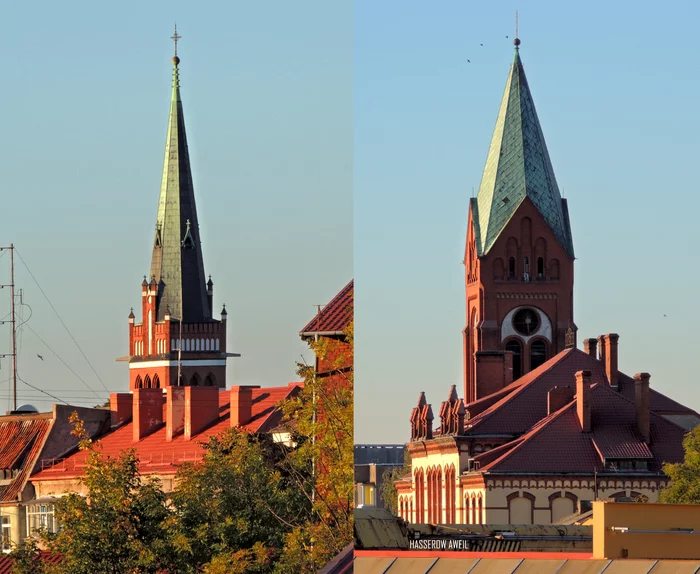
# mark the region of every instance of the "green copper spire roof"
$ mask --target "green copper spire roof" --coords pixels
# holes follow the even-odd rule
[[[539,211],[566,252],[573,258],[574,254],[566,202],[561,197],[518,50],[519,41],[516,40],[516,49],[498,116],[476,202],[472,199],[472,209],[476,208],[475,225],[479,255],[487,253],[524,199],[528,196]]]
[[[163,320],[169,308],[172,317],[188,323],[210,320],[212,316],[208,301],[195,200],[180,92],[178,67],[180,60],[176,55],[173,59],[173,85],[163,171],[152,258],[151,274],[158,284],[157,320]]]

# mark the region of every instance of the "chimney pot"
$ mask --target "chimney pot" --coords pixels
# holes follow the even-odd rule
[[[576,372],[576,390],[577,412],[578,417],[581,427],[582,432],[591,432],[591,408],[590,393],[591,371],[586,370]]]
[[[619,334],[611,333],[602,336],[604,349],[604,357],[602,357],[608,382],[612,387],[617,387],[618,383],[618,346]]]
[[[161,389],[134,389],[133,394],[133,441],[137,442],[149,435],[162,426],[163,420],[163,393]]]
[[[133,398],[131,393],[110,393],[111,426],[113,427],[118,425],[131,419],[133,411]]]
[[[595,359],[597,359],[597,351],[598,343],[597,339],[593,338],[588,338],[584,340],[584,352]]]
[[[650,443],[650,387],[650,373],[638,373],[634,375],[635,383],[635,400],[637,429],[640,435],[646,443]]]
[[[547,414],[549,415],[557,411],[573,400],[575,394],[573,387],[555,387],[549,390],[547,397]]]
[[[219,419],[219,387],[195,387],[189,386],[185,388],[184,400],[184,440],[189,440],[207,428],[213,423]]]
[[[233,386],[230,391],[230,420],[232,428],[245,425],[252,419],[252,410],[253,390],[261,387],[257,386]]]

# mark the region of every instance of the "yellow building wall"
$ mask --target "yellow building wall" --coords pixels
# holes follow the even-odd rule
[[[593,506],[593,558],[612,558],[700,559],[700,536],[695,534],[678,533],[678,529],[692,529],[700,533],[700,505],[649,504],[594,501]],[[626,533],[612,531],[613,527],[630,529]]]

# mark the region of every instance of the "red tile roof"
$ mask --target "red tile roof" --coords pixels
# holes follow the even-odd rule
[[[651,410],[660,414],[689,414],[698,416],[700,419],[700,414],[693,410],[679,403],[657,391],[650,387],[650,404]],[[635,382],[633,378],[620,372],[619,379],[621,386],[620,392],[629,399],[634,401],[635,393]]]
[[[185,462],[194,462],[202,459],[204,451],[203,445],[210,437],[218,434],[230,427],[230,390],[219,392],[220,420],[189,441],[181,434],[167,442],[165,425],[135,444],[133,440],[133,422],[128,422],[102,436],[98,442],[104,455],[114,457],[124,450],[134,447],[140,462],[139,466],[141,473],[175,474],[180,466]],[[277,406],[281,401],[295,393],[303,384],[291,382],[288,386],[253,389],[253,417],[243,428],[250,432],[268,432],[273,430],[280,424],[283,415]],[[79,451],[61,460],[42,461],[43,467],[38,473],[31,477],[31,481],[58,480],[75,477],[82,474],[88,454],[84,451]],[[164,421],[166,412],[164,404]]]
[[[547,393],[554,387],[575,386],[575,372],[582,370],[591,370],[591,383],[606,383],[605,371],[601,363],[587,354],[577,349],[566,349],[536,369],[528,373],[510,385],[512,391],[475,417],[466,422],[466,434],[494,434],[519,436],[526,432],[547,416]],[[468,411],[470,405],[465,405]]]
[[[300,333],[302,337],[320,333],[329,333],[340,334],[348,327],[353,318],[354,296],[354,278],[326,305],[322,309],[320,313],[316,316],[302,329]]]
[[[0,502],[9,502],[17,499],[36,463],[51,426],[52,421],[51,414],[32,414],[30,415],[14,415],[0,419],[0,470],[7,469],[13,473],[14,478],[10,484],[5,486],[0,486]]]
[[[649,470],[659,471],[664,462],[680,462],[684,456],[682,441],[686,431],[674,423],[652,412],[650,417],[651,445],[644,443],[636,433],[636,413],[634,404],[604,383],[591,387],[591,433],[582,433],[574,401],[542,420],[518,440],[512,448],[502,448],[503,454],[494,460],[491,451],[475,458],[482,462],[481,471],[516,473],[528,472],[559,473],[592,473],[594,469],[600,471],[604,469],[601,456],[610,459],[652,458]]]
[[[62,556],[58,554],[53,554],[48,552],[42,551],[39,556],[39,561],[46,565],[58,565],[62,560]],[[13,565],[14,559],[9,556],[0,554],[0,574],[13,574]]]

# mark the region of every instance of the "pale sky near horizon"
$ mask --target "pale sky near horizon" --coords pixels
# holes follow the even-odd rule
[[[283,385],[296,379],[296,362],[309,355],[297,332],[316,314],[314,305],[327,303],[352,277],[352,4],[307,0],[292,3],[152,1],[104,4],[79,0],[67,3],[41,2],[6,3],[0,25],[4,90],[0,115],[0,160],[3,176],[3,222],[0,232],[0,245],[13,243],[103,381],[103,387],[64,329],[19,259],[16,282],[33,314],[19,333],[19,375],[29,383],[73,404],[90,406],[105,400],[108,391],[128,391],[127,366],[114,360],[127,354],[129,309],[133,306],[140,321],[140,282],[149,269],[171,93],[173,22],[178,24],[181,87],[201,232],[205,271],[213,277],[216,317],[223,303],[227,304],[229,349],[244,356],[229,360],[228,384]],[[54,401],[18,382],[19,404],[31,403],[45,411]],[[9,406],[10,359],[0,359],[0,413]],[[9,325],[0,326],[0,353],[9,352]],[[0,283],[9,283],[9,256],[0,258]],[[0,291],[0,319],[9,311],[10,297],[7,289]],[[61,361],[86,382],[81,382]]]
[[[699,4],[690,1],[650,2],[485,2],[393,0],[356,0],[354,24],[354,189],[356,306],[355,349],[355,443],[403,443],[410,439],[409,416],[423,390],[436,415],[452,383],[462,396],[462,334],[465,304],[463,259],[469,198],[479,184],[513,54],[515,11],[519,10],[520,52],[559,185],[568,200],[575,251],[575,319],[581,340],[614,331],[620,335],[620,369],[629,374],[650,371],[652,387],[699,411],[700,394],[695,358],[700,309],[697,304],[700,190],[697,174],[700,122],[697,103],[700,84],[696,71]]]

